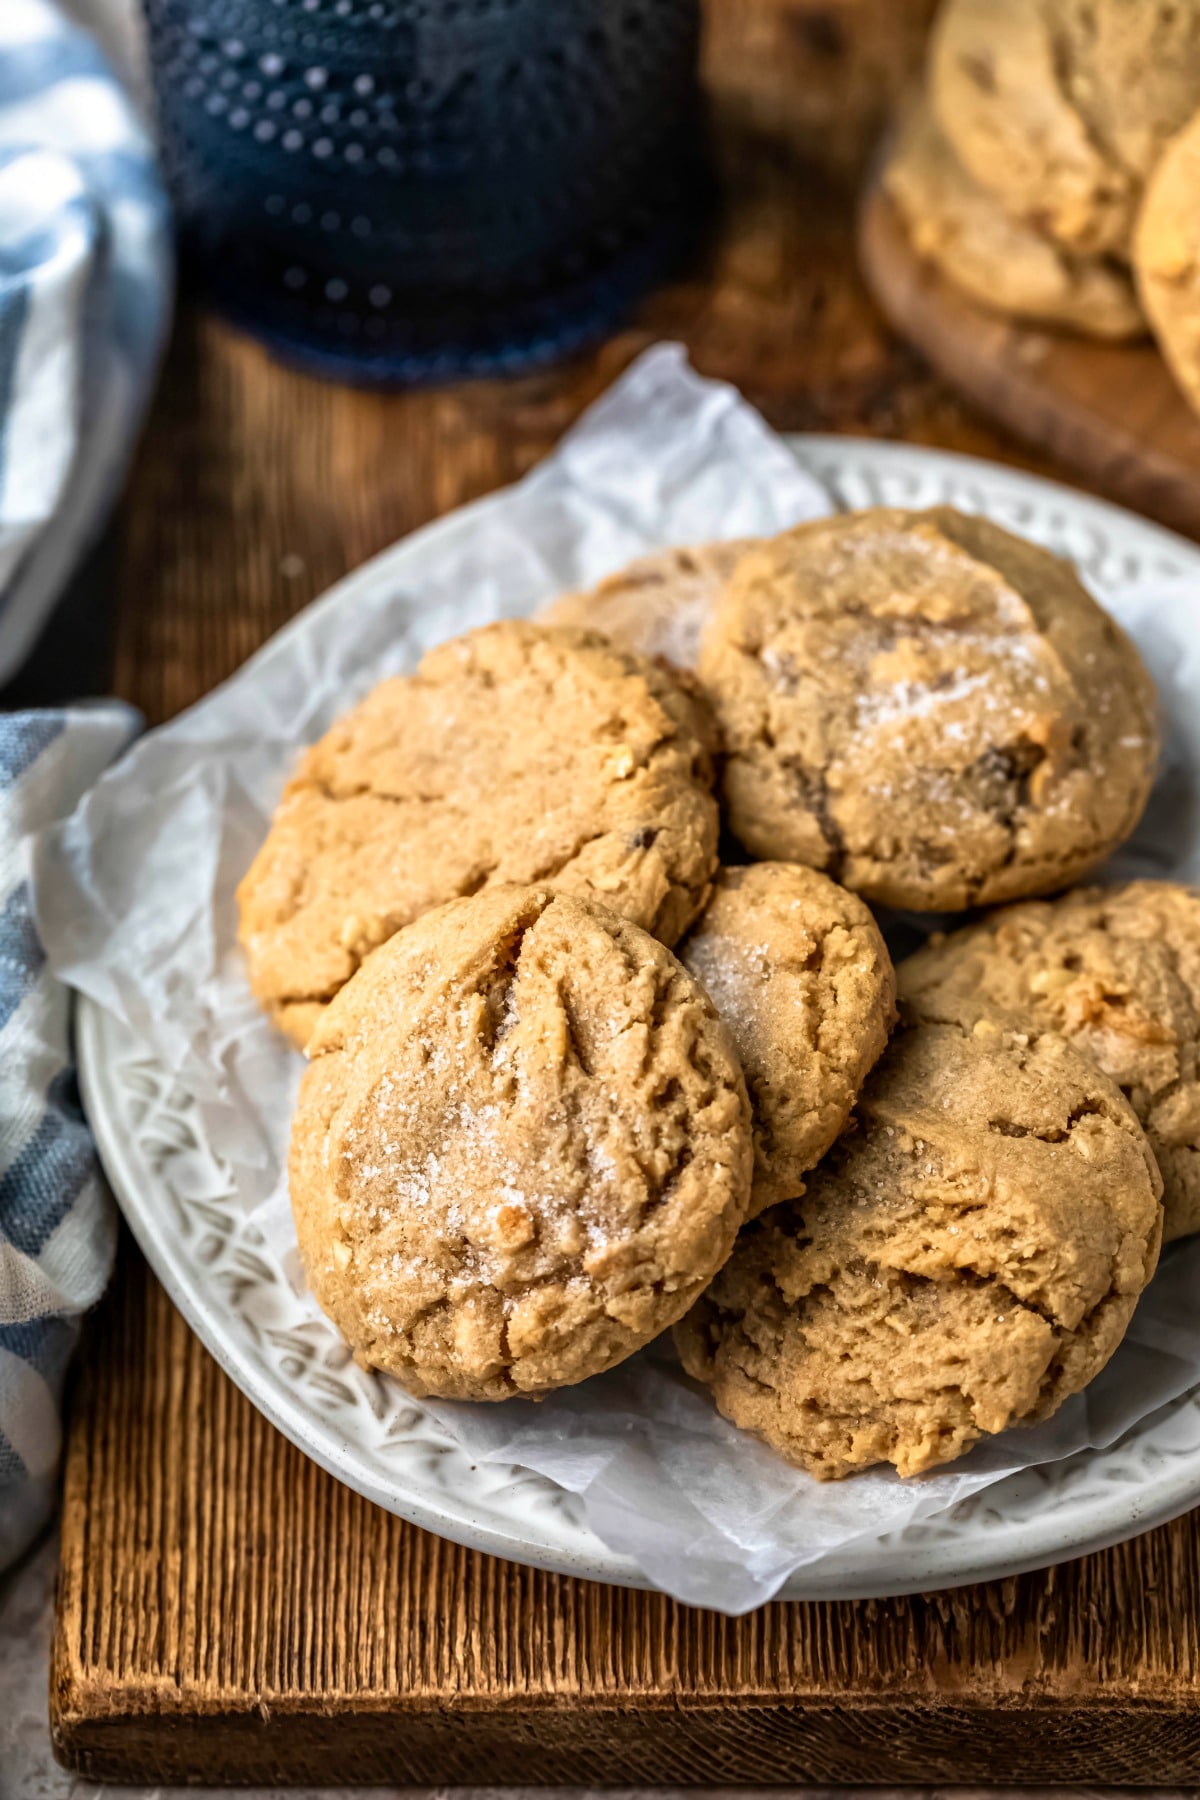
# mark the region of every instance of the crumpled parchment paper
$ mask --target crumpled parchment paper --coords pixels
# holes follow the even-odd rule
[[[431,644],[496,616],[530,613],[555,592],[594,581],[643,551],[665,544],[766,533],[829,510],[830,500],[734,390],[694,376],[677,346],[661,346],[645,354],[527,479],[466,515],[436,527],[403,574],[381,580],[369,566],[296,619],[228,682],[174,722],[147,735],[40,844],[35,868],[38,924],[55,972],[131,1024],[196,1096],[211,1143],[229,1169],[272,1254],[302,1288],[283,1176],[291,1102],[302,1061],[269,1029],[249,994],[236,944],[235,887],[258,845],[297,750],[380,678],[412,666]],[[591,1529],[684,1601],[737,1613],[767,1600],[795,1568],[936,1513],[1015,1470],[1112,1442],[1133,1423],[1200,1381],[1200,1240],[1174,1247],[1140,1306],[1125,1345],[1093,1385],[1037,1430],[1014,1430],[979,1447],[948,1471],[905,1482],[875,1471],[835,1485],[816,1483],[722,1420],[661,1340],[617,1370],[536,1404],[428,1404],[475,1459],[534,1468],[582,1497]],[[1191,593],[1172,595],[1152,584],[1116,607],[1147,653],[1178,726],[1157,801],[1120,870],[1197,879],[1200,844],[1190,774],[1200,758],[1186,721],[1200,699],[1200,607]]]

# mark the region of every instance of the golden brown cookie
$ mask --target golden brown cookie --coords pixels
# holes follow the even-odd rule
[[[895,1015],[895,976],[879,927],[862,901],[816,871],[797,864],[763,863],[720,871],[707,909],[678,949],[681,962],[704,986],[730,1031],[748,1084],[754,1120],[755,1164],[752,1211],[804,1192],[804,1175],[821,1159],[845,1124],[866,1075],[884,1049]]]
[[[730,1039],[704,992],[660,943],[604,906],[542,888],[499,888],[446,904],[392,937],[343,988],[317,1025],[294,1119],[290,1166],[291,1196],[301,1251],[314,1294],[365,1364],[394,1373],[412,1392],[478,1400],[536,1394],[583,1379],[620,1361],[679,1317],[727,1256],[748,1208],[752,1166],[749,1104]]]
[[[1119,251],[1129,238],[1136,200],[1128,172],[1110,159],[1063,87],[1057,36],[1047,0],[944,0],[930,42],[929,91],[940,124],[964,169],[993,193],[1011,215],[1045,231],[1075,253],[1092,254]]]
[[[544,623],[583,627],[599,631],[622,649],[686,670],[694,668],[700,635],[716,595],[746,549],[756,540],[740,539],[693,547],[668,548],[639,558],[589,591],[560,595],[539,615]]]
[[[1034,1029],[1060,1031],[1122,1088],[1146,1132],[1163,1178],[1166,1241],[1200,1230],[1200,892],[1173,883],[1140,881],[1117,887],[1076,890],[1053,902],[1016,905],[934,942],[901,964],[898,974],[906,1006],[916,1017],[972,1023],[980,1017],[1032,1022]]]
[[[994,195],[962,169],[927,106],[916,106],[904,118],[884,174],[884,187],[900,213],[915,251],[976,302],[1002,313],[1075,329],[1096,337],[1118,339],[1139,335],[1145,326],[1129,274],[1106,258],[1074,256],[1032,227],[1010,218]]]
[[[1161,157],[1165,146],[1200,107],[1200,0],[1058,0],[1049,0],[1063,89],[1108,157],[1127,173],[1136,200]]]
[[[718,716],[726,751],[724,789],[730,827],[755,858],[806,862],[871,900],[917,910],[953,909],[1062,888],[1124,840],[1137,823],[1152,784],[1158,746],[1152,683],[1129,639],[1082,587],[1071,565],[983,520],[940,506],[920,513],[881,508],[816,522],[782,535],[744,557],[722,594],[702,642],[699,675]]]
[[[979,183],[993,192],[1011,215],[1043,230],[1077,253],[1126,253],[1142,189],[1166,143],[1200,105],[1200,0],[963,0],[945,0],[931,40],[930,93],[939,121],[961,163]]]
[[[866,1085],[857,1110],[859,1130],[843,1137],[812,1177],[804,1199],[774,1208],[744,1230],[732,1258],[674,1334],[688,1372],[712,1387],[719,1410],[739,1426],[757,1431],[787,1459],[824,1480],[886,1461],[908,1476],[958,1457],[981,1436],[1045,1418],[1096,1374],[1117,1347],[1157,1261],[1162,1215],[1158,1172],[1137,1120],[1114,1084],[1061,1038],[1021,1039],[984,1023],[974,1032],[929,1024],[901,1030]]]
[[[266,840],[239,889],[240,931],[254,993],[285,1031],[302,1047],[321,1007],[390,934],[443,901],[500,883],[551,880],[565,891],[594,896],[672,944],[700,911],[716,861],[718,823],[701,710],[660,668],[615,649],[601,635],[507,620],[443,644],[426,656],[415,674],[383,682],[306,752],[281,801]]]
[[[1194,409],[1200,411],[1200,111],[1168,146],[1148,183],[1134,238],[1133,261],[1140,297],[1164,357],[1183,394]]]

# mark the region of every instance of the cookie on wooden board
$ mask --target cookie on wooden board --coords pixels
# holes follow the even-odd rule
[[[1129,238],[1136,197],[1127,172],[1113,161],[1092,135],[1063,85],[1048,0],[945,0],[930,42],[929,93],[939,122],[963,167],[995,196],[1013,217],[1035,224],[1077,254],[1116,252]]]
[[[993,193],[974,180],[958,161],[927,105],[916,105],[905,114],[884,171],[883,186],[902,217],[914,250],[975,301],[1002,314],[1077,330],[1089,336],[1118,340],[1141,335],[1146,326],[1129,273],[1106,257],[1073,255],[1033,227],[1010,216]]]
[[[1114,162],[1127,171],[1137,198],[1156,167],[1167,144],[1200,107],[1200,0],[1069,0],[1049,0],[1063,87],[1095,138]]]
[[[1046,232],[1074,252],[1127,254],[1143,186],[1168,142],[1200,105],[1200,0],[956,0],[945,0],[931,39],[929,85],[938,119],[960,162],[981,185],[992,191],[1011,215]]]
[[[1141,300],[1163,355],[1184,396],[1195,410],[1200,411],[1200,111],[1168,146],[1149,181],[1133,239],[1133,266]]]

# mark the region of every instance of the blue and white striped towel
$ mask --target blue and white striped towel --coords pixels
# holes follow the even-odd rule
[[[171,280],[169,218],[150,142],[130,99],[92,38],[49,0],[0,0],[0,683],[9,676],[43,628],[72,568],[98,530],[119,488],[151,388],[169,316]],[[29,835],[70,811],[136,727],[129,708],[113,705],[0,717],[0,1568],[21,1552],[49,1512],[59,1448],[59,1404],[63,1376],[82,1312],[98,1298],[110,1271],[116,1223],[74,1095],[68,992],[47,974],[31,914],[26,872]],[[70,0],[76,11],[108,0]]]
[[[116,1227],[112,1204],[101,1184],[87,1127],[78,1109],[71,1066],[69,993],[48,971],[32,918],[28,868],[30,835],[66,815],[136,730],[137,714],[116,702],[61,711],[0,715],[0,1568],[22,1551],[49,1514],[59,1449],[59,1403],[63,1377],[82,1313],[99,1298],[111,1269]]]
[[[123,478],[154,376],[169,316],[171,288],[170,218],[148,133],[95,40],[48,0],[0,0],[0,683],[7,679],[39,634],[77,559],[100,527]]]

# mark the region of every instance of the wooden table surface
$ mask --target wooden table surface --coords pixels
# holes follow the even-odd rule
[[[1057,1574],[947,1596],[858,1607],[775,1607],[737,1626],[666,1602],[536,1575],[443,1545],[362,1503],[287,1446],[218,1372],[129,1247],[99,1327],[71,1421],[54,1699],[58,1750],[77,1767],[115,1778],[352,1778],[663,1781],[1033,1779],[1172,1783],[1200,1777],[1200,1727],[1191,1723],[1200,1646],[1200,1555],[1189,1523]],[[701,372],[733,380],[777,427],[898,437],[1033,466],[1028,455],[971,414],[882,326],[859,281],[853,252],[855,187],[885,107],[916,65],[931,0],[709,0],[706,63],[719,129],[723,211],[706,252],[595,353],[521,380],[386,396],[323,385],[273,364],[259,348],[186,300],[107,563],[115,599],[107,683],[157,723],[202,695],[331,582],[414,527],[526,472],[641,348],[658,337],[682,338]],[[807,1694],[816,1738],[791,1740],[769,1709]],[[544,1763],[523,1719],[522,1699],[562,1724]],[[375,1723],[369,1744],[337,1729],[344,1704]],[[472,1736],[464,1721],[495,1705],[510,1723]],[[421,1714],[426,1732],[395,1730],[398,1705]],[[1041,1705],[1036,1754],[1023,1701]],[[1108,1695],[1113,1706],[1094,1724],[1086,1708]],[[461,1735],[446,1739],[445,1718],[457,1706]],[[619,1722],[603,1735],[595,1707]],[[636,1713],[648,1695],[657,1721]]]

